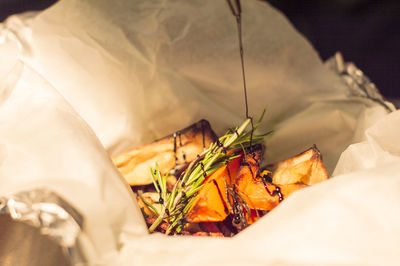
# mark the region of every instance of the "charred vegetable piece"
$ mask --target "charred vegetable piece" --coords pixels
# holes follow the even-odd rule
[[[244,215],[246,224],[252,224],[263,215],[264,211],[269,211],[276,207],[279,203],[293,192],[303,188],[317,180],[320,182],[327,179],[328,176],[320,154],[318,150],[315,146],[298,155],[283,161],[274,164],[275,168],[271,167],[275,172],[271,172],[267,170],[260,172],[260,163],[262,159],[263,148],[260,144],[245,156],[243,154],[239,157],[231,161],[228,165],[224,165],[211,175],[204,181],[204,185],[198,193],[198,198],[189,211],[186,216],[186,220],[191,223],[206,222],[219,222],[224,220],[230,215],[235,215],[233,206],[238,203],[240,210]],[[272,177],[275,177],[279,180],[287,180],[284,184],[274,182]],[[235,199],[235,194],[227,192],[234,190],[238,193]],[[308,169],[301,171],[297,171],[300,169]],[[291,172],[295,177],[291,178]],[[287,179],[279,179],[283,177]]]
[[[210,144],[216,140],[216,136],[209,124],[207,120],[202,120],[182,130],[176,132],[152,143],[135,148],[125,152],[113,158],[114,163],[126,180],[131,186],[152,184],[152,177],[149,169],[154,167],[157,162],[159,171],[163,174],[167,173],[178,166],[184,165],[194,160],[198,154],[202,153],[204,149],[208,148]]]
[[[324,181],[328,179],[328,174],[324,164],[322,160],[322,157],[320,152],[315,145],[314,146],[303,152],[297,155],[286,160],[281,161],[266,167],[273,172],[272,181],[274,184],[283,185],[297,183],[302,183],[308,185],[312,185]]]
[[[249,154],[247,154],[241,167],[237,179],[237,188],[240,194],[244,199],[249,207],[256,210],[270,211],[280,203],[285,198],[294,191],[306,187],[302,184],[292,184],[276,185],[270,177],[270,172],[265,172],[261,173],[259,163],[260,165],[262,154],[262,150],[258,149]]]

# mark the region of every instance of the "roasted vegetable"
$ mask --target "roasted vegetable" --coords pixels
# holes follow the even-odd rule
[[[234,179],[239,171],[242,155],[239,157],[234,159],[227,164],[221,167],[204,181],[204,185],[199,192],[197,199],[193,204],[191,208],[186,215],[186,219],[189,223],[194,222],[216,222],[222,221],[232,212],[232,208],[229,202],[229,190],[235,181]]]
[[[294,183],[279,185],[273,182],[271,178],[271,172],[267,171],[261,172],[260,165],[262,154],[261,149],[249,154],[243,158],[243,162],[236,181],[238,191],[250,208],[255,210],[270,211],[275,207],[285,198],[295,191],[304,187],[306,185]]]
[[[122,154],[114,159],[121,172],[131,185],[146,184],[153,183],[153,189],[141,186],[133,188],[138,194],[138,201],[151,231],[158,231],[165,233],[220,236],[231,236],[256,221],[295,191],[327,179],[328,175],[319,152],[315,146],[294,157],[269,165],[264,170],[260,166],[264,150],[263,135],[255,135],[253,131],[244,131],[251,121],[247,119],[240,127],[229,131],[222,137],[217,140],[208,123],[203,120],[181,131],[148,145],[143,146]],[[177,166],[182,166],[182,172],[172,171]],[[158,150],[162,155],[156,155]]]
[[[261,171],[260,166],[262,155],[262,147],[260,145],[258,149],[254,149],[245,155],[243,154],[218,170],[204,181],[204,185],[199,192],[197,201],[193,205],[186,216],[187,222],[207,222],[211,221],[218,222],[222,221],[230,214],[235,214],[235,209],[231,206],[239,205],[241,209],[237,212],[245,212],[237,215],[247,218],[243,223],[251,224],[258,218],[251,214],[255,214],[259,211],[270,211],[293,192],[309,185],[311,180],[320,182],[328,178],[327,173],[318,150],[315,146],[304,152],[291,158],[277,163],[271,166],[273,172],[267,171]],[[272,177],[277,178],[281,183],[274,182]],[[292,172],[296,178],[289,179]],[[308,170],[299,171],[299,168]],[[287,179],[279,179],[283,177]]]
[[[267,170],[268,169],[273,172],[272,179],[273,183],[277,184],[286,185],[284,184],[302,183],[308,185],[312,185],[323,181],[328,178],[328,174],[323,162],[320,152],[315,145],[314,146],[303,152],[291,158],[276,163],[272,165],[267,166]]]
[[[161,173],[165,174],[174,169],[178,169],[188,163],[194,160],[198,154],[202,153],[204,149],[208,148],[210,144],[216,140],[216,135],[211,129],[207,120],[202,120],[182,130],[176,132],[152,143],[135,148],[125,152],[113,158],[114,163],[127,181],[131,186],[142,185],[147,185],[152,183],[152,177],[149,169],[154,167],[157,162],[158,168]]]

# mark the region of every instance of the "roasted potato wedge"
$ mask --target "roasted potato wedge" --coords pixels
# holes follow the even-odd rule
[[[308,185],[312,185],[326,180],[328,179],[328,174],[322,159],[320,152],[315,145],[314,146],[303,152],[295,156],[268,166],[266,168],[272,172],[272,181],[274,184],[283,185],[289,184],[300,183]]]
[[[216,140],[216,136],[207,120],[202,120],[182,130],[176,132],[152,143],[129,150],[113,158],[114,163],[126,180],[131,186],[152,184],[152,177],[150,172],[150,168],[154,168],[157,162],[161,174],[167,173],[176,167],[191,161],[214,141]]]

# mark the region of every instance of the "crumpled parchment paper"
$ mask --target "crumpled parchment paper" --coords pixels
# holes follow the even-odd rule
[[[250,112],[256,119],[266,107],[267,114],[260,131],[275,130],[268,142],[265,161],[270,162],[294,155],[315,144],[320,148],[329,171],[336,177],[324,183],[295,193],[264,218],[232,239],[150,236],[145,234],[140,214],[111,164],[105,151],[112,156],[124,150],[156,139],[186,126],[202,118],[207,119],[218,134],[244,120],[244,105],[235,19],[224,0],[191,1],[131,0],[112,1],[100,0],[94,1],[62,0],[48,10],[28,17],[12,17],[2,25],[0,51],[8,50],[9,63],[18,58],[24,64],[22,73],[29,73],[24,91],[20,93],[25,100],[18,105],[2,95],[13,95],[18,86],[9,86],[9,90],[0,90],[0,101],[14,108],[31,104],[30,98],[46,99],[28,112],[32,119],[24,126],[18,112],[12,113],[0,109],[0,116],[16,123],[16,129],[7,125],[8,135],[0,131],[0,138],[5,144],[19,142],[19,148],[0,156],[1,194],[19,190],[37,176],[36,185],[50,185],[67,199],[76,197],[74,202],[92,222],[87,228],[92,243],[98,247],[97,262],[127,265],[158,264],[162,265],[183,264],[189,265],[220,264],[238,265],[249,264],[377,264],[398,262],[399,217],[396,211],[400,207],[397,141],[399,130],[394,122],[400,118],[398,111],[389,115],[381,105],[353,93],[338,75],[325,66],[309,43],[298,33],[281,14],[265,3],[256,1],[243,1],[243,37]],[[23,75],[9,69],[9,64],[0,64],[0,74],[20,80]],[[55,111],[66,104],[74,118],[70,120]],[[7,169],[18,161],[24,165],[18,176]],[[28,139],[34,132],[49,144],[41,147],[34,139]],[[90,193],[68,184],[90,183]],[[30,77],[40,75],[48,84],[30,82]],[[59,99],[42,97],[43,87]],[[41,178],[30,167],[43,169],[47,174]],[[62,156],[63,171],[59,170],[57,156]],[[111,245],[101,236],[108,231]],[[61,177],[52,181],[46,177],[56,175]],[[26,150],[31,156],[20,157]],[[56,134],[61,134],[62,141],[57,141]]]
[[[130,241],[134,241],[134,235],[142,235],[148,232],[129,187],[121,181],[121,177],[93,132],[59,93],[34,71],[19,61],[14,67],[7,78],[0,80],[0,195],[7,196],[23,191],[27,191],[39,188],[45,188],[58,194],[69,201],[83,216],[83,245],[89,261],[110,264],[118,257],[117,250],[126,243],[126,237],[130,237]]]

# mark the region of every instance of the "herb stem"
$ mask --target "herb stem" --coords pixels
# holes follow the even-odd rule
[[[251,136],[258,125],[249,132],[245,132],[245,130],[251,122],[251,118],[247,118],[239,127],[219,138],[218,142],[211,144],[207,150],[206,150],[190,163],[185,171],[178,180],[171,192],[167,192],[166,180],[167,176],[160,173],[156,164],[156,170],[152,170],[153,183],[157,191],[160,195],[160,201],[163,205],[161,211],[154,223],[150,226],[149,231],[154,232],[164,220],[169,224],[165,234],[175,233],[179,233],[183,228],[185,221],[185,216],[192,206],[196,201],[198,197],[198,193],[203,186],[204,180],[226,162],[236,158],[235,149],[244,149],[253,144],[263,142],[263,137],[255,136],[252,143]]]

